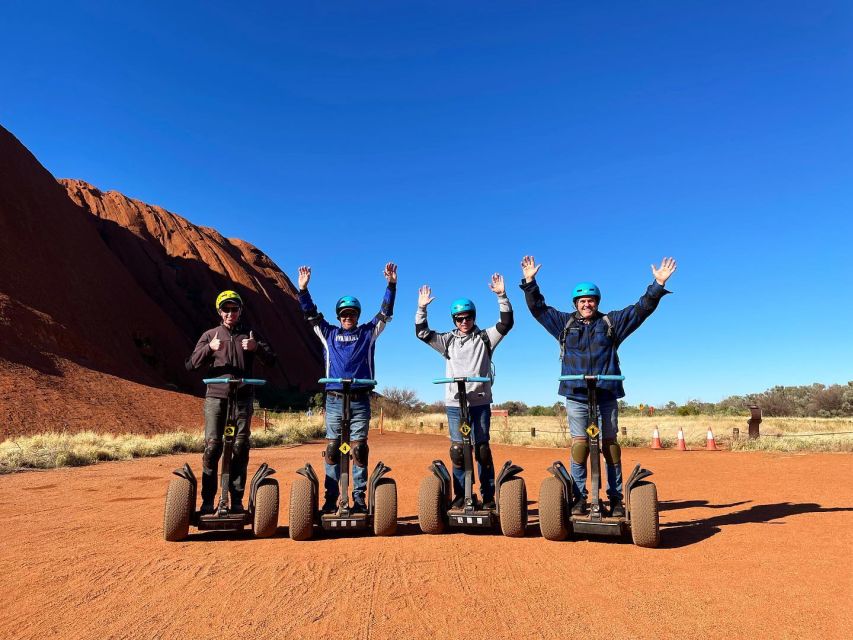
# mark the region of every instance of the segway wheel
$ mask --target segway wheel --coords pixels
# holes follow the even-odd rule
[[[499,514],[502,533],[508,537],[525,537],[527,521],[527,494],[524,478],[514,477],[503,483],[500,488],[499,501]]]
[[[653,548],[658,546],[660,541],[658,503],[656,487],[652,482],[640,482],[631,489],[629,503],[630,509],[629,514],[632,539],[634,544],[641,547]]]
[[[276,532],[278,525],[279,499],[279,486],[277,480],[271,479],[266,479],[258,486],[255,497],[252,527],[255,537],[262,538],[272,537]]]
[[[444,532],[447,525],[445,508],[440,479],[433,474],[423,479],[419,489],[418,508],[418,515],[419,525],[423,533],[430,534],[439,534]]]
[[[396,533],[397,525],[397,489],[395,481],[389,478],[382,478],[377,483],[375,490],[374,497],[375,505],[373,517],[373,526],[375,535],[380,536],[391,536]]]
[[[310,539],[313,534],[315,497],[313,483],[305,476],[297,475],[291,487],[289,514],[289,535],[292,540],[302,541]]]
[[[183,540],[188,536],[190,520],[194,507],[192,503],[193,495],[193,488],[190,481],[182,477],[176,477],[171,480],[167,491],[165,504],[163,532],[165,541],[173,542]]]
[[[539,520],[541,532],[544,538],[554,541],[564,540],[568,537],[567,516],[567,506],[563,493],[563,485],[556,477],[550,476],[545,478],[540,486],[539,497]]]

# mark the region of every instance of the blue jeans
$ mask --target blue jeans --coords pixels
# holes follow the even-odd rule
[[[357,440],[367,441],[371,413],[369,398],[350,400],[350,442]],[[329,441],[340,437],[343,409],[343,397],[327,395],[325,406],[325,415],[326,437]],[[325,466],[325,499],[333,501],[339,497],[340,464],[329,464],[327,459]],[[367,478],[367,469],[351,463],[351,472],[354,502],[364,504]]]
[[[616,440],[618,431],[618,404],[616,399],[606,401],[598,401],[599,414],[598,425],[601,431],[600,439]],[[589,424],[589,403],[566,399],[566,406],[571,437],[587,437],[586,428]],[[607,484],[607,494],[609,498],[622,498],[622,474],[621,463],[606,464]],[[582,495],[584,500],[589,496],[586,486],[587,469],[585,464],[580,464],[571,459],[571,473],[573,481],[573,495]]]
[[[469,407],[472,430],[470,437],[475,452],[478,444],[488,443],[490,439],[489,433],[491,412],[490,404]],[[484,502],[493,500],[495,492],[495,476],[493,462],[485,466],[478,460],[478,475],[480,483],[480,493]],[[459,430],[461,421],[460,407],[446,406],[450,437],[452,442],[461,443],[463,438]],[[464,495],[464,467],[457,468],[454,464],[453,471],[454,496]]]

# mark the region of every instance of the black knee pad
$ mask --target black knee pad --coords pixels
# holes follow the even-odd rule
[[[605,439],[603,442],[603,456],[607,464],[612,465],[620,464],[621,460],[621,448],[615,439]]]
[[[451,461],[453,466],[457,468],[462,468],[464,465],[464,459],[463,448],[462,443],[452,442],[450,449],[450,455]]]
[[[332,440],[328,440],[326,449],[324,453],[325,457],[327,463],[335,465],[339,463],[341,453],[339,448],[341,443],[340,437]]]
[[[248,459],[249,449],[250,448],[248,439],[244,437],[239,436],[234,440],[233,451],[233,458],[237,460]]]
[[[484,467],[489,468],[493,466],[493,462],[492,455],[489,443],[488,442],[477,445],[475,452],[475,459]]]
[[[203,462],[205,467],[210,468],[215,468],[216,465],[222,452],[223,442],[221,439],[212,438],[206,440],[206,444],[203,456]]]
[[[368,443],[362,440],[353,441],[352,451],[353,453],[354,464],[360,467],[366,467],[368,463],[369,449]]]
[[[590,450],[588,442],[585,440],[573,440],[571,448],[571,456],[573,461],[577,464],[586,465]]]

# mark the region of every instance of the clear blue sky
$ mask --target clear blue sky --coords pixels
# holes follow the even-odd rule
[[[498,316],[486,279],[494,270],[506,274],[517,326],[496,352],[495,400],[556,401],[558,344],[530,317],[518,287],[520,257],[531,252],[543,265],[539,280],[548,303],[567,309],[574,282],[593,279],[604,291],[603,310],[633,304],[651,280],[649,264],[671,254],[680,265],[658,310],[620,349],[629,402],[660,403],[760,391],[776,384],[843,383],[853,378],[851,243],[853,239],[853,6],[848,2],[637,3],[359,2],[270,3],[5,2],[0,33],[0,119],[55,176],[79,178],[168,209],[263,248],[294,281],[299,264],[313,265],[312,293],[328,314],[339,294],[357,294],[368,308],[379,307],[386,259],[401,265],[397,313],[376,349],[379,383],[414,388],[428,402],[442,395],[428,380],[444,371],[441,357],[413,337],[417,286],[429,282],[438,298],[430,308],[434,328],[448,329],[447,305],[459,295],[475,298],[482,323]]]

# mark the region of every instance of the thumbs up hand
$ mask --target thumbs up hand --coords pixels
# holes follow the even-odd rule
[[[209,346],[211,350],[215,352],[219,350],[221,345],[221,342],[217,334],[217,336],[214,339],[210,341]]]
[[[249,337],[242,340],[242,346],[243,350],[250,351],[255,351],[257,347],[257,343],[253,335],[253,331],[249,331]]]

